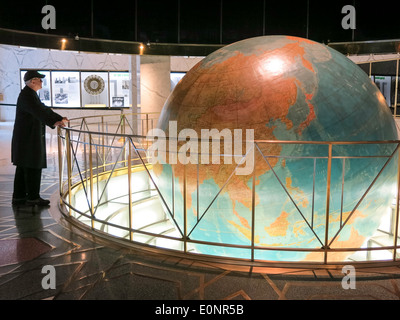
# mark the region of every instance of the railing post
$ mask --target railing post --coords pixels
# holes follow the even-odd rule
[[[94,228],[94,204],[93,185],[93,168],[92,149],[92,138],[90,132],[89,134],[89,160],[90,180],[90,201],[91,221],[91,226],[93,230]]]
[[[101,135],[102,139],[102,154],[103,168],[103,172],[106,171],[106,167],[105,150],[105,140],[104,135]],[[102,116],[101,115],[102,132],[104,132],[104,117]]]
[[[396,216],[395,221],[394,240],[393,260],[394,261],[396,261],[397,245],[398,241],[397,240],[398,236],[399,220],[399,204],[400,198],[399,200],[400,194],[400,148],[397,152],[398,161],[397,170],[397,187],[396,206]]]
[[[62,202],[62,197],[63,191],[62,184],[63,186],[62,179],[63,170],[62,151],[61,132],[61,128],[59,127],[57,127],[58,152],[58,156],[59,174],[59,191],[60,198],[59,200],[61,206]]]
[[[187,215],[186,208],[187,210],[186,194],[187,190],[186,189],[187,180],[186,167],[188,165],[184,164],[183,165],[184,168],[183,172],[184,176],[183,183],[183,210],[184,228],[184,235],[183,233],[184,239],[184,251],[186,254],[187,250]]]
[[[255,186],[256,188],[255,179],[256,179],[255,170],[256,164],[254,164],[254,166],[252,176],[252,216],[251,235],[251,261],[254,261],[254,250],[255,232]]]
[[[69,216],[71,216],[72,196],[71,198],[72,192],[71,193],[72,181],[72,167],[71,154],[70,135],[70,131],[68,130],[66,130],[66,136],[65,134],[66,140],[67,162],[67,169],[68,189],[68,194],[69,204],[68,208]]]
[[[143,132],[143,135],[146,136],[147,136],[147,135],[149,131],[149,126],[148,124],[149,120],[149,116],[147,112],[146,115],[146,132]],[[149,147],[149,143],[147,138],[146,140],[146,148],[148,151]]]
[[[130,240],[132,240],[133,234],[132,229],[133,231],[133,225],[132,206],[132,199],[131,180],[131,173],[132,165],[131,160],[132,156],[131,145],[131,141],[129,137],[128,142],[128,197],[129,205],[128,209],[129,215],[129,229],[130,227],[129,236]]]
[[[328,247],[329,226],[329,222],[330,202],[330,196],[331,176],[332,156],[332,143],[329,143],[328,157],[327,172],[327,180],[326,201],[326,210],[325,231],[325,240],[323,250],[324,248],[324,264],[327,264],[327,258],[329,246]]]
[[[121,135],[124,135],[125,133],[125,118],[124,114],[121,114],[120,122],[121,124]],[[124,160],[124,166],[126,166],[127,165],[126,160],[126,152],[124,147],[122,157]],[[126,138],[125,136],[122,137],[123,144],[125,147]]]

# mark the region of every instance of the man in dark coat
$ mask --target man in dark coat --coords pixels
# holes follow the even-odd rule
[[[11,159],[16,168],[14,180],[13,205],[25,204],[43,206],[48,206],[51,201],[42,199],[39,194],[40,190],[42,168],[47,168],[46,157],[46,143],[45,139],[46,125],[53,129],[57,126],[64,127],[68,119],[63,117],[52,110],[41,102],[36,92],[42,88],[42,80],[45,76],[34,70],[28,70],[24,76],[25,86],[20,93],[17,101],[16,116],[14,125],[11,149]]]

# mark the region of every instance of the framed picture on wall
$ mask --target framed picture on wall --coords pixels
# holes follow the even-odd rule
[[[81,72],[81,81],[82,103],[82,107],[104,107],[108,106],[108,72],[94,71],[88,72]]]
[[[131,78],[129,72],[109,72],[110,80],[110,107],[126,107],[131,105],[130,96]]]
[[[80,85],[79,80],[80,76],[79,72],[75,71],[51,71],[52,85],[52,98],[54,107],[81,107],[80,92]]]

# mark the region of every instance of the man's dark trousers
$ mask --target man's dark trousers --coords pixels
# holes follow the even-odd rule
[[[27,200],[34,200],[40,198],[40,191],[42,168],[32,168],[17,166],[16,169],[14,183],[14,188],[13,199],[18,200],[26,199]]]

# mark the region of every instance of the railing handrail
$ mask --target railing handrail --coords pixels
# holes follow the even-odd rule
[[[323,145],[350,145],[357,144],[361,145],[366,144],[396,144],[400,143],[400,140],[376,140],[354,141],[349,140],[333,141],[323,140],[325,141],[318,141],[296,140],[261,140],[256,139],[252,140],[243,140],[243,142],[250,141],[256,143],[279,144],[300,144]],[[114,133],[104,132],[92,130],[83,130],[75,129],[71,127],[65,127],[61,129],[73,132],[89,134],[103,135],[115,137],[138,138],[144,139],[153,138],[171,140],[186,141],[186,138],[170,137],[161,137],[157,136],[141,135],[121,133]],[[224,139],[216,139],[208,138],[207,141],[219,141]],[[202,138],[190,138],[194,140],[202,141]]]

